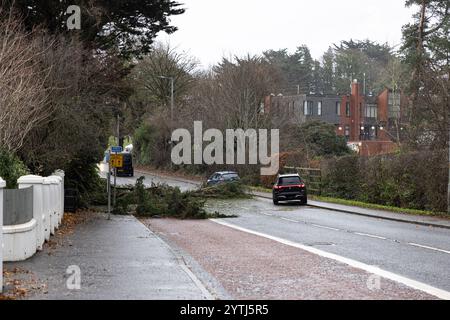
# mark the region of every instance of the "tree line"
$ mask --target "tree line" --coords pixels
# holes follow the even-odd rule
[[[66,170],[66,187],[77,189],[81,197],[99,188],[100,182],[96,168],[98,162],[102,159],[111,134],[115,115],[133,91],[126,79],[136,60],[150,51],[156,33],[163,31],[170,33],[177,29],[169,23],[169,17],[185,12],[178,2],[166,0],[115,1],[91,0],[74,1],[81,7],[81,30],[67,30],[66,20],[70,17],[65,13],[73,1],[52,0],[48,1],[0,0],[0,164],[0,176],[8,178],[8,186],[14,186],[15,178],[27,172],[47,176],[56,169]]]
[[[369,40],[345,40],[330,46],[320,59],[313,58],[307,45],[300,45],[293,53],[286,50],[267,50],[259,55],[225,58],[210,69],[200,69],[196,58],[153,41],[158,32],[174,33],[177,27],[170,24],[170,17],[184,13],[183,5],[171,0],[109,1],[100,0],[78,1],[83,16],[81,30],[68,31],[65,24],[67,8],[72,1],[50,1],[0,0],[0,149],[21,161],[30,172],[45,175],[60,167],[68,172],[68,185],[86,192],[96,187],[96,164],[102,157],[110,136],[114,133],[116,115],[120,116],[123,135],[133,137],[138,162],[159,166],[168,166],[170,162],[170,136],[173,128],[189,128],[195,119],[203,121],[205,126],[222,130],[229,128],[278,128],[281,132],[281,150],[307,154],[308,162],[326,156],[340,156],[346,153],[345,142],[335,135],[333,128],[322,123],[303,125],[290,125],[293,115],[285,114],[275,119],[265,113],[262,103],[267,95],[304,93],[325,94],[347,94],[353,79],[358,79],[367,94],[376,94],[385,87],[403,92],[408,98],[409,104],[405,116],[405,150],[442,149],[448,146],[449,80],[449,2],[444,0],[407,0],[406,5],[417,8],[413,23],[404,26],[400,50]],[[172,119],[170,109],[170,82],[168,78],[174,79],[175,113]],[[194,170],[202,172],[216,168],[199,167]]]

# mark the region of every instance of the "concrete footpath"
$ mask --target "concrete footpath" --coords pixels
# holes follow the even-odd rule
[[[45,290],[32,290],[23,298],[32,299],[81,299],[86,300],[109,299],[144,299],[161,300],[174,299],[178,300],[191,299],[201,300],[211,298],[210,294],[184,264],[182,260],[158,237],[135,218],[131,216],[122,217],[114,216],[108,221],[105,215],[93,213],[96,217],[75,227],[75,231],[68,235],[57,235],[56,240],[59,244],[51,243],[46,245],[44,250],[25,262],[15,263],[9,263],[4,266],[9,270],[19,269],[28,271],[37,278],[37,282],[45,285]],[[67,284],[76,284],[75,274],[78,267],[81,272],[80,282],[80,289],[69,290]]]

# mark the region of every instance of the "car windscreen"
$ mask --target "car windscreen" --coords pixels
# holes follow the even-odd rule
[[[292,177],[280,177],[279,180],[278,184],[281,185],[297,185],[301,184],[301,179],[299,177],[295,177],[296,176]]]

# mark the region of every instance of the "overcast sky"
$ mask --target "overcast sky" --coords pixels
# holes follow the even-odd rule
[[[298,45],[307,44],[314,58],[319,59],[331,44],[352,38],[360,40],[367,38],[392,45],[398,44],[401,40],[401,27],[411,20],[412,9],[404,6],[405,0],[238,0],[179,0],[187,10],[185,14],[171,18],[172,24],[180,29],[174,34],[169,36],[164,33],[159,36],[157,40],[165,42],[198,58],[204,67],[214,64],[224,56],[243,55],[247,53],[258,54],[265,50],[287,48],[292,52]]]

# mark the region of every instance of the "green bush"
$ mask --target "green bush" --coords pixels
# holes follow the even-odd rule
[[[308,149],[310,153],[316,156],[341,156],[352,153],[350,149],[347,146],[345,138],[336,134],[336,130],[334,125],[320,121],[309,121],[299,126],[298,131],[295,133],[298,141],[302,142],[302,146]]]
[[[8,189],[12,189],[17,188],[17,179],[20,177],[29,173],[28,169],[22,161],[16,156],[12,153],[0,147],[0,177],[6,181]]]
[[[323,162],[322,171],[322,195],[332,197],[398,207],[439,212],[445,212],[447,204],[447,181],[448,177],[447,156],[445,151],[428,151],[402,153],[370,157],[348,156],[340,158],[329,159]]]
[[[97,166],[99,159],[94,155],[86,153],[83,153],[74,158],[63,168],[65,172],[65,189],[75,189],[79,197],[78,202],[82,208],[88,207],[90,204],[99,205],[105,204],[107,200],[106,195],[106,183],[99,175]]]
[[[327,196],[348,199],[353,200],[359,198],[362,182],[361,170],[360,166],[359,157],[355,155],[351,155],[339,158],[334,158],[325,162],[322,168],[322,193]]]

